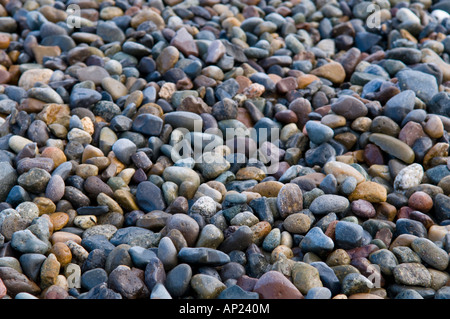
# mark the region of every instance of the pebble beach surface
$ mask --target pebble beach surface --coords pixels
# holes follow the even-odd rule
[[[450,163],[449,158],[450,94],[450,1],[414,0],[337,1],[314,0],[104,0],[0,0],[0,299],[450,299]]]

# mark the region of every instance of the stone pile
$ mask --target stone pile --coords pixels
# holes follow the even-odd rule
[[[105,0],[0,0],[0,299],[217,299],[450,299],[450,163],[449,158],[450,100],[450,1],[412,0],[339,1],[307,0]]]

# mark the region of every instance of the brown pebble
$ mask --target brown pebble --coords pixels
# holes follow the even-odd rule
[[[70,249],[65,243],[61,242],[56,242],[52,247],[50,251],[52,253],[55,255],[58,261],[61,265],[61,267],[63,267],[70,263],[72,260],[72,254]]]
[[[378,219],[382,219],[392,221],[394,220],[397,214],[397,208],[394,206],[386,202],[382,202],[377,204],[376,205],[376,218]]]
[[[277,197],[278,194],[281,189],[284,185],[283,183],[276,181],[268,181],[266,182],[262,182],[254,186],[250,189],[248,190],[250,191],[258,193],[262,196],[271,197]]]
[[[261,221],[250,227],[253,233],[252,238],[252,242],[257,245],[260,246],[263,242],[264,238],[269,234],[272,229],[272,227],[269,222],[265,221]]]
[[[298,118],[295,112],[291,110],[284,110],[279,112],[278,112],[275,114],[275,118],[280,122],[284,124],[294,123],[298,122]]]
[[[52,159],[55,165],[55,168],[59,166],[61,164],[67,161],[67,157],[66,156],[62,150],[56,147],[46,147],[41,154],[41,157],[45,157],[50,158]]]
[[[444,133],[444,127],[442,122],[440,118],[436,115],[429,115],[429,117],[424,126],[424,130],[426,134],[432,138],[433,138],[437,139],[442,137]]]
[[[75,234],[63,231],[56,231],[50,238],[50,240],[53,245],[58,242],[62,242],[64,243],[70,240],[71,241],[73,241],[78,244],[81,245],[81,241],[82,241],[81,237]]]
[[[287,279],[284,275],[277,271],[269,271],[260,277],[257,281],[254,286],[253,291],[258,293],[261,299],[304,299],[304,298],[300,291],[296,288],[292,282]]]
[[[430,195],[422,191],[419,191],[415,192],[409,197],[408,202],[408,206],[412,208],[413,209],[420,211],[424,213],[430,211],[433,206],[433,201]]]
[[[66,226],[66,225],[69,221],[69,215],[63,212],[56,212],[50,215],[50,219],[54,227],[54,230],[57,231],[61,229]]]

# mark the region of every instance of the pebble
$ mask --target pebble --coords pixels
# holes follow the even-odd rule
[[[309,208],[313,214],[323,215],[327,214],[331,212],[340,213],[346,211],[350,206],[348,199],[342,196],[336,195],[327,194],[318,197],[314,199]]]
[[[95,268],[84,272],[82,276],[81,275],[81,279],[80,283],[83,288],[89,291],[90,290],[96,286],[101,284],[103,283],[107,283],[108,279],[108,275],[104,269],[100,268]]]
[[[18,293],[27,293],[34,296],[40,293],[41,291],[40,287],[35,283],[29,279],[28,279],[26,275],[20,273],[16,270],[12,268],[8,267],[0,267],[0,277],[1,275],[3,285],[6,287],[7,292],[11,297],[15,297]]]
[[[328,142],[333,136],[334,134],[333,130],[329,127],[323,124],[312,121],[308,121],[305,126],[305,128],[308,134],[308,136],[311,142],[318,145]]]
[[[370,135],[369,140],[370,141],[381,148],[382,150],[391,154],[397,158],[409,164],[413,162],[415,158],[414,152],[408,145],[397,139],[391,136],[385,134],[379,133],[374,133]]]
[[[292,269],[292,273],[293,283],[298,290],[304,295],[307,294],[310,289],[316,287],[323,287],[323,283],[320,279],[319,271],[314,267],[306,263],[302,262],[298,262],[293,265]]]
[[[373,284],[369,279],[362,275],[357,273],[351,273],[346,276],[345,277],[342,282],[342,293],[348,296],[359,294],[368,293],[373,286]]]
[[[117,292],[121,295],[127,299],[136,299],[141,298],[149,295],[147,288],[142,280],[128,267],[124,265],[119,265],[109,274],[108,279],[108,287]]]
[[[253,289],[254,292],[258,293],[261,299],[303,299],[304,297],[293,283],[286,279],[280,272],[274,271],[269,271],[259,278],[255,285]]]
[[[192,269],[188,264],[182,263],[173,268],[170,272],[167,273],[165,284],[166,287],[171,296],[176,297],[180,297],[184,295],[188,291],[190,282],[192,278]]]
[[[25,228],[25,230],[18,231],[14,233],[11,239],[11,244],[13,248],[20,252],[25,253],[34,253],[45,254],[49,249],[48,245],[40,239],[29,230]]]
[[[324,233],[320,227],[314,227],[310,230],[309,230],[302,240],[300,244],[301,249],[306,253],[311,252],[319,256],[325,256],[334,250],[334,243],[332,239],[326,235]]]
[[[212,276],[204,274],[195,274],[192,278],[190,283],[191,287],[195,292],[199,299],[214,299],[218,297],[222,291],[226,289],[226,286],[221,281],[217,279]]]
[[[368,112],[367,107],[359,100],[352,96],[346,96],[344,95],[336,100],[331,106],[331,110],[337,114],[342,116],[349,120],[354,120],[357,118],[366,116]]]
[[[385,202],[387,199],[387,189],[380,184],[373,182],[369,181],[365,181],[357,185],[353,192],[349,196],[349,201],[361,200],[365,200],[372,203],[376,203]]]
[[[278,193],[277,198],[277,207],[281,217],[285,218],[294,213],[301,211],[303,207],[303,199],[302,192],[300,188],[297,184],[289,183],[282,187]]]
[[[146,212],[149,212],[155,210],[164,210],[166,206],[161,191],[157,186],[150,182],[143,182],[139,184],[136,193],[136,202],[139,207]]]

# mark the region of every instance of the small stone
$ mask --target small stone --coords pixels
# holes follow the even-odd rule
[[[346,295],[350,296],[355,294],[364,293],[368,293],[373,286],[372,282],[362,275],[357,273],[352,273],[345,276],[345,277],[342,283],[342,292]]]
[[[178,261],[177,256],[177,250],[171,239],[167,237],[165,237],[160,240],[158,247],[158,251],[157,256],[161,261],[163,264],[166,271],[170,270],[176,266]]]
[[[60,271],[60,264],[55,255],[51,253],[50,253],[46,260],[43,263],[41,267],[40,280],[40,286],[43,290],[44,289],[56,283],[56,280],[58,275]]]
[[[444,270],[447,268],[449,261],[449,257],[448,253],[444,250],[436,246],[433,242],[428,239],[424,238],[417,238],[411,243],[411,247],[421,258],[424,261],[432,267],[440,270]]]
[[[391,136],[385,134],[377,133],[372,133],[369,138],[370,141],[378,146],[384,151],[391,154],[401,160],[408,164],[412,163],[415,157],[414,153],[410,147],[406,144],[399,140]]]
[[[312,213],[317,214],[324,215],[333,212],[338,213],[346,211],[350,207],[350,203],[345,197],[337,195],[326,194],[315,198],[309,207]]]
[[[322,287],[314,287],[309,290],[307,296],[306,294],[305,299],[331,299],[331,295],[332,296],[331,292],[328,288]]]
[[[175,47],[179,50],[186,56],[192,55],[194,56],[198,56],[199,52],[197,45],[192,36],[186,29],[187,28],[181,28],[179,29],[178,29],[175,35],[171,40],[170,45],[174,46]]]
[[[163,120],[157,116],[156,116],[152,114],[141,114],[137,116],[133,122],[132,126],[132,130],[147,135],[153,136],[157,136],[161,133],[163,125]]]
[[[416,191],[409,197],[408,202],[408,206],[414,209],[425,213],[429,211],[430,211],[433,206],[433,201],[431,196],[426,193],[422,191]]]
[[[346,96],[344,95],[336,100],[331,106],[331,110],[337,114],[343,116],[348,120],[353,120],[357,118],[366,116],[368,112],[367,107],[359,100],[352,96]]]
[[[385,249],[381,249],[374,252],[369,255],[369,260],[374,264],[376,264],[380,266],[381,273],[388,276],[392,275],[392,272],[394,268],[398,265],[398,261],[394,253],[389,250]]]
[[[402,70],[396,74],[399,81],[399,85],[402,90],[411,90],[415,92],[417,96],[426,103],[428,103],[434,95],[438,93],[438,89],[436,79],[434,76],[419,71],[409,70]]]
[[[376,203],[385,202],[387,198],[387,193],[386,188],[379,184],[374,182],[367,181],[361,183],[357,185],[354,191],[350,194],[349,199],[351,201],[360,200],[360,199],[368,201],[372,203]]]
[[[286,218],[283,223],[284,228],[291,233],[296,234],[306,234],[309,229],[311,225],[311,219],[305,214],[299,213],[295,213],[286,217]]]
[[[212,276],[207,275],[203,274],[197,274],[192,277],[190,285],[200,299],[213,299],[217,298],[222,291],[226,289],[225,285],[217,279]]]
[[[208,49],[205,62],[208,64],[214,64],[218,62],[226,52],[226,48],[220,40],[215,40],[213,41],[212,41],[208,48]]]
[[[329,127],[320,123],[312,121],[308,121],[305,126],[309,139],[314,143],[318,145],[327,142],[332,138],[334,134],[333,130]]]
[[[167,231],[174,229],[176,229],[180,231],[187,242],[188,246],[193,247],[197,240],[200,231],[199,226],[195,220],[191,217],[187,215],[183,214],[175,214],[167,220],[166,225]]]
[[[288,183],[282,187],[278,193],[277,198],[277,207],[279,211],[282,218],[285,218],[291,214],[299,212],[303,209],[303,199],[302,192],[298,185],[292,183]]]
[[[130,164],[131,160],[131,156],[135,154],[137,149],[136,145],[131,141],[130,140],[125,138],[121,138],[116,141],[112,146],[112,150],[119,161],[120,161],[126,165]]]
[[[438,139],[442,137],[444,133],[444,128],[443,124],[441,120],[438,116],[434,115],[431,115],[427,121],[424,126],[424,131],[429,137]]]
[[[303,299],[303,296],[293,283],[286,279],[280,272],[274,271],[269,271],[259,278],[254,287],[253,291],[258,293],[261,299]]]
[[[174,297],[180,297],[184,295],[188,290],[189,286],[192,276],[192,268],[187,264],[183,263],[178,265],[170,271],[167,275],[165,283],[166,288],[170,295]]]
[[[334,243],[332,239],[324,234],[321,228],[317,227],[313,227],[308,232],[303,239],[300,244],[301,249],[306,253],[311,252],[319,256],[324,256],[333,251],[334,247]]]
[[[59,175],[55,175],[50,178],[50,179],[46,187],[45,194],[45,196],[54,202],[58,202],[64,196],[65,184],[63,179]]]
[[[218,249],[222,251],[227,253],[234,250],[245,250],[252,242],[253,236],[253,232],[249,227],[244,225],[245,226],[240,226],[237,230],[222,242]]]
[[[125,85],[124,85],[120,82],[116,80],[111,77],[107,77],[102,80],[101,84],[104,89],[109,93],[110,93],[113,98],[113,100],[116,100],[121,97],[128,94],[128,91]]]
[[[161,190],[154,184],[150,182],[143,182],[138,185],[136,196],[136,202],[139,207],[145,212],[149,212],[155,210],[164,210],[166,207],[162,194]]]
[[[319,77],[321,77],[325,78],[329,80],[335,84],[339,84],[343,82],[345,79],[345,75],[346,77],[345,71],[341,64],[336,62],[330,62],[311,71],[310,73]]]
[[[0,267],[0,278],[2,278],[2,284],[5,286],[8,293],[11,297],[15,297],[18,293],[27,293],[35,296],[41,292],[39,286],[29,279],[25,275],[20,273],[16,270],[10,267]]]
[[[0,185],[0,200],[5,201],[10,191],[16,183],[17,178],[17,174],[15,169],[7,162],[2,161],[1,163],[0,161],[0,180],[1,178],[2,182]]]
[[[306,263],[302,262],[297,262],[293,265],[292,272],[292,280],[295,287],[305,296],[311,288],[318,287],[324,287],[320,279],[319,272],[316,268]]]
[[[28,90],[33,87],[36,82],[40,82],[44,84],[48,84],[53,73],[53,70],[44,68],[45,69],[31,69],[24,72],[20,77],[18,85],[22,88],[26,90]]]
[[[359,199],[361,200],[356,200],[351,203],[351,208],[353,213],[358,216],[365,218],[371,218],[375,216],[376,215],[376,211],[373,205],[369,202],[365,200]]]
[[[97,223],[97,217],[94,215],[82,215],[84,216],[79,215],[81,216],[76,216],[73,221],[74,225],[82,229],[88,229],[96,225]]]

